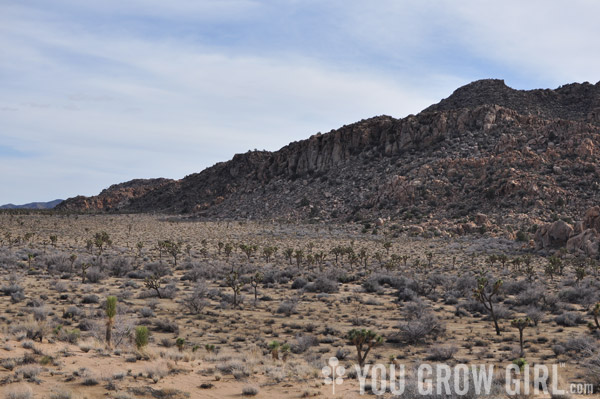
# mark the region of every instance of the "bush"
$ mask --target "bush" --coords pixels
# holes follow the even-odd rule
[[[292,289],[301,289],[305,287],[308,283],[304,278],[300,277],[297,277],[293,282],[291,286]]]
[[[12,387],[6,390],[5,397],[7,399],[30,399],[33,397],[33,393],[31,388],[30,387],[26,385],[21,385],[23,386]]]
[[[454,346],[435,346],[430,348],[428,356],[427,355],[426,360],[433,361],[446,361],[450,359],[455,355],[458,350],[458,348]]]
[[[92,295],[87,295],[83,297],[82,302],[84,304],[95,304],[99,303],[99,298],[97,295],[91,294]]]
[[[328,278],[318,278],[316,282],[308,283],[303,289],[308,292],[321,293],[334,293],[338,291],[338,283],[335,281]]]
[[[131,261],[127,258],[123,257],[119,257],[112,261],[108,268],[109,274],[115,277],[123,277],[129,273],[132,269]]]
[[[154,262],[156,263],[151,263],[146,265],[144,269],[149,273],[158,277],[163,277],[171,274],[171,272],[170,268],[167,264],[159,263]]]
[[[176,322],[166,319],[159,319],[155,321],[155,327],[158,331],[168,333],[173,333],[178,334],[179,332],[179,328]]]
[[[195,314],[201,313],[204,308],[208,305],[208,300],[205,298],[208,294],[208,288],[204,282],[198,282],[193,291],[185,298],[183,303],[190,313]]]
[[[306,352],[310,347],[317,346],[319,345],[319,340],[315,336],[311,335],[301,335],[296,337],[296,342],[291,345],[291,352],[298,354]]]
[[[135,330],[135,342],[137,349],[140,349],[146,346],[147,346],[149,337],[149,332],[147,327],[143,326],[138,326]]]
[[[103,273],[101,271],[98,267],[92,267],[87,271],[86,276],[86,282],[94,284],[97,283],[101,282],[101,281],[104,277]]]
[[[445,328],[437,318],[432,314],[429,313],[424,315],[419,319],[401,323],[398,326],[401,339],[410,344],[422,342],[428,338],[437,338],[445,332]]]
[[[583,318],[579,313],[575,312],[567,312],[555,317],[556,323],[562,326],[568,327],[572,327],[581,324],[585,324],[585,320]]]
[[[154,317],[154,312],[151,308],[147,307],[144,307],[139,310],[140,315],[144,318],[147,318]]]
[[[289,317],[291,314],[296,313],[297,301],[295,300],[286,300],[280,304],[276,311],[276,313],[280,314],[284,314]]]
[[[242,395],[245,396],[254,396],[258,394],[259,392],[258,388],[257,388],[253,386],[245,386],[242,391]]]

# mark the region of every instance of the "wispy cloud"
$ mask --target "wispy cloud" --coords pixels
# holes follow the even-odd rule
[[[110,184],[136,177],[182,177],[252,148],[275,150],[291,141],[375,115],[386,114],[398,117],[414,113],[448,95],[455,87],[481,77],[500,77],[519,87],[553,86],[572,81],[593,80],[598,58],[598,26],[592,23],[599,10],[593,2],[572,2],[568,12],[551,2],[504,2],[501,7],[491,2],[408,1],[383,0],[375,4],[361,1],[185,0],[166,2],[155,0],[84,2],[74,0],[30,1],[0,5],[0,96],[0,139],[16,151],[29,150],[37,156],[16,160],[0,150],[0,184],[10,188],[1,192],[0,202],[18,202],[96,193]]]

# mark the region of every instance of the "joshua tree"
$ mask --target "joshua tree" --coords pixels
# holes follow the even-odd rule
[[[160,277],[156,275],[153,275],[146,278],[144,283],[146,288],[155,290],[159,299],[163,299],[160,291],[161,284]]]
[[[116,316],[117,300],[116,296],[108,296],[106,302],[106,306],[105,310],[107,318],[106,327],[106,343],[108,347],[111,347],[112,333],[112,329],[114,322],[114,317]]]
[[[501,335],[500,329],[498,323],[497,316],[494,311],[493,299],[499,292],[502,285],[502,280],[497,280],[492,287],[489,286],[489,280],[483,276],[478,279],[478,285],[474,292],[474,298],[478,301],[483,304],[485,308],[489,311],[494,323],[495,330],[497,335]]]
[[[112,245],[112,241],[109,236],[107,232],[103,231],[102,231],[95,234],[93,242],[96,247],[97,247],[99,256],[103,254],[102,253],[106,247]]]
[[[428,266],[430,269],[432,265],[433,253],[431,252],[427,252],[426,255],[428,262]]]
[[[56,248],[58,239],[58,236],[56,235],[50,235],[49,238],[53,247]]]
[[[368,354],[372,348],[381,344],[382,344],[383,340],[381,336],[370,330],[362,329],[353,329],[348,332],[347,337],[351,344],[355,346],[357,350],[357,359],[360,367],[362,368],[364,365]]]
[[[593,316],[595,324],[595,329],[600,330],[600,325],[599,321],[600,313],[600,303],[597,303],[594,307],[592,311]]]
[[[498,261],[501,263],[503,269],[504,269],[507,261],[508,261],[508,257],[504,254],[500,254],[502,255],[497,256]]]
[[[241,244],[239,247],[246,255],[248,259],[249,260],[250,260],[252,256],[258,249],[259,248],[255,245],[253,245]]]
[[[208,353],[212,353],[214,351],[215,347],[215,345],[213,344],[207,344],[205,345],[205,349]]]
[[[29,253],[28,256],[28,266],[31,270],[31,263],[34,258],[35,258],[35,254]]]
[[[85,284],[86,277],[87,275],[87,271],[91,265],[90,263],[86,262],[82,262],[80,265],[81,270],[82,284]]]
[[[135,343],[138,350],[139,350],[143,348],[148,345],[149,332],[147,327],[145,326],[138,326],[135,330]]]
[[[287,359],[289,355],[290,351],[291,348],[289,344],[286,343],[286,344],[281,345],[280,351],[282,355],[282,360],[285,362]]]
[[[177,266],[177,262],[178,256],[181,252],[182,243],[180,242],[176,242],[168,240],[164,242],[164,247],[168,254],[170,254],[173,258],[175,267]]]
[[[555,274],[560,274],[559,271],[561,266],[559,265],[562,263],[561,259],[555,256],[550,256],[548,259],[548,263],[544,266],[544,271],[550,278],[552,282]]]
[[[268,344],[269,351],[270,350],[272,355],[272,359],[274,360],[279,360],[279,350],[281,346],[281,344],[277,341],[273,341]]]
[[[385,250],[387,255],[389,255],[389,252],[392,246],[392,243],[388,241],[387,241],[383,243],[383,247]]]
[[[294,252],[295,251],[291,248],[286,248],[284,251],[284,257],[288,260],[290,265],[292,264],[292,259]]]
[[[259,283],[263,281],[264,275],[260,272],[256,272],[250,279],[251,286],[253,287],[254,293],[254,303],[256,306],[257,300],[257,291]]]
[[[74,264],[77,259],[77,255],[75,254],[71,254],[69,258],[70,264],[70,272],[73,272],[74,266]]]
[[[274,256],[278,249],[277,247],[273,246],[268,246],[263,248],[263,255],[267,263],[269,262],[271,257]]]
[[[294,257],[296,261],[297,267],[300,268],[304,255],[304,254],[303,250],[299,249],[294,251]]]
[[[137,253],[136,257],[139,258],[141,257],[142,250],[144,246],[144,242],[141,241],[136,244],[137,252]]]
[[[218,255],[221,255],[222,250],[224,246],[224,243],[220,241],[217,244],[218,251]]]
[[[238,297],[240,293],[241,289],[245,283],[241,280],[238,271],[231,271],[228,275],[226,281],[227,285],[233,290],[233,306],[236,307],[238,306]]]
[[[224,245],[224,252],[227,259],[229,260],[229,258],[233,250],[233,245],[230,243],[228,243]]]
[[[185,339],[180,337],[176,339],[176,346],[177,346],[179,351],[182,352],[184,348],[185,344]]]
[[[344,250],[342,247],[338,246],[335,246],[331,251],[331,252],[335,257],[335,263],[338,264],[338,258],[343,258]]]
[[[531,321],[529,317],[525,317],[527,318],[523,318],[513,319],[511,322],[511,326],[518,329],[519,331],[519,335],[520,353],[519,357],[522,358],[524,357],[524,348],[523,333],[524,329],[530,325]]]

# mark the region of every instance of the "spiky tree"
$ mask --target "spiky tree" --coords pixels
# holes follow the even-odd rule
[[[77,255],[75,254],[71,254],[69,258],[70,264],[70,272],[72,273],[74,269],[74,264],[77,259]]]
[[[389,252],[392,246],[392,243],[388,241],[387,241],[383,243],[383,247],[385,250],[387,255],[389,255]]]
[[[519,331],[519,335],[520,353],[519,357],[522,358],[524,357],[524,347],[523,332],[526,327],[530,326],[532,320],[528,317],[524,317],[526,318],[521,318],[513,319],[511,322],[511,326],[518,329]]]
[[[233,250],[233,245],[230,243],[226,243],[228,244],[225,244],[223,250],[228,261]]]
[[[155,290],[159,299],[162,299],[162,295],[160,291],[161,284],[160,277],[156,275],[152,275],[152,276],[147,277],[144,282],[144,284],[146,288]]]
[[[371,349],[383,343],[383,339],[381,336],[370,330],[362,329],[353,329],[347,333],[347,337],[351,344],[355,346],[357,351],[357,359],[360,367],[362,368]]]
[[[294,257],[296,261],[297,267],[300,268],[300,266],[304,257],[304,251],[300,249],[294,251]]]
[[[81,272],[82,284],[85,284],[85,282],[87,274],[87,270],[90,268],[91,264],[87,262],[83,262],[80,264]]]
[[[148,328],[145,326],[138,326],[135,330],[135,340],[136,348],[139,350],[143,348],[148,345],[149,332]]]
[[[233,306],[238,308],[238,297],[245,282],[240,279],[239,271],[231,271],[228,275],[226,279],[226,283],[233,291]]]
[[[281,346],[281,344],[277,341],[273,341],[268,344],[269,351],[270,350],[272,355],[272,359],[274,360],[279,360],[279,350]]]
[[[107,232],[103,231],[96,233],[94,236],[93,242],[96,247],[98,250],[98,255],[101,256],[106,247],[112,245],[112,241],[109,236]]]
[[[185,339],[180,337],[176,339],[176,345],[178,348],[179,352],[182,352],[184,348],[185,344]]]
[[[500,329],[498,323],[498,319],[496,314],[494,310],[494,298],[499,292],[502,285],[502,280],[497,280],[491,287],[489,284],[489,280],[485,277],[480,277],[478,280],[478,284],[476,289],[474,291],[474,298],[478,301],[483,304],[485,308],[489,311],[494,323],[495,330],[497,335],[501,335]]]
[[[267,263],[270,262],[271,257],[275,255],[278,249],[276,246],[268,246],[263,248],[263,255]]]
[[[164,247],[167,253],[173,257],[174,262],[174,266],[177,267],[177,260],[182,248],[183,243],[181,242],[177,242],[169,240],[165,241],[164,242]]]
[[[263,280],[264,276],[262,272],[256,272],[250,279],[251,286],[253,287],[254,295],[254,304],[256,305],[257,302],[258,286]]]
[[[112,335],[112,328],[114,324],[114,317],[116,316],[117,304],[117,298],[114,296],[108,296],[106,300],[106,306],[105,310],[107,318],[106,327],[106,343],[108,347],[111,347]]]

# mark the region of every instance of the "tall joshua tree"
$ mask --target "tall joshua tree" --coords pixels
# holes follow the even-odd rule
[[[107,318],[106,327],[106,343],[108,347],[111,347],[112,335],[112,328],[114,324],[114,317],[116,316],[117,298],[114,296],[108,296],[106,302],[106,308],[105,310]]]
[[[489,284],[489,280],[485,277],[480,277],[478,280],[478,285],[474,292],[474,298],[478,301],[483,304],[486,309],[490,314],[493,320],[495,329],[497,335],[501,335],[500,329],[498,323],[498,318],[494,310],[494,298],[499,292],[502,285],[502,280],[497,280],[491,287]]]

